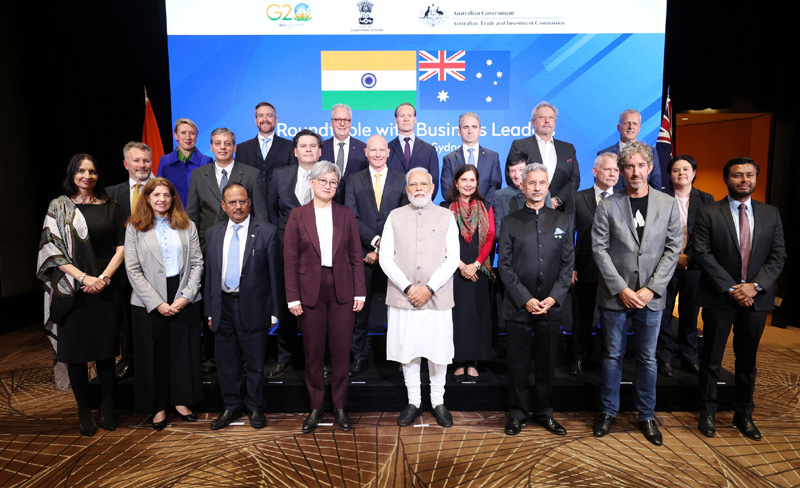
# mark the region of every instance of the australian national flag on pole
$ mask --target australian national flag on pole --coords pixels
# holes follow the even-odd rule
[[[418,51],[418,87],[419,105],[421,109],[445,109],[482,111],[496,109],[509,109],[510,63],[510,55],[508,51]]]

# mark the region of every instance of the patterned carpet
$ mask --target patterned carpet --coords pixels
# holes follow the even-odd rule
[[[664,436],[664,447],[651,446],[637,429],[634,414],[620,414],[609,436],[597,440],[590,434],[594,413],[555,414],[570,434],[559,438],[530,423],[518,437],[504,436],[505,412],[454,412],[455,427],[440,429],[430,413],[425,413],[414,426],[401,429],[396,425],[397,412],[354,414],[352,432],[337,431],[328,415],[313,435],[299,434],[304,414],[269,414],[267,427],[255,432],[246,420],[215,434],[208,429],[213,415],[203,414],[195,425],[172,417],[172,424],[159,433],[150,428],[149,419],[120,411],[120,425],[114,433],[99,429],[94,438],[80,437],[77,425],[77,411],[71,392],[60,392],[54,387],[49,346],[39,330],[30,328],[2,336],[0,348],[0,487],[307,487],[417,487],[430,486],[501,487],[554,486],[639,487],[777,487],[800,486],[800,347],[800,329],[769,329],[759,356],[755,420],[765,437],[761,442],[752,442],[734,430],[730,411],[718,414],[718,436],[708,440],[696,431],[696,412],[657,413],[657,420]],[[728,350],[725,367],[732,368],[733,356]]]

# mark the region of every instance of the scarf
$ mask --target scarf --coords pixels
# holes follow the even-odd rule
[[[460,198],[456,198],[450,205],[450,209],[453,213],[456,219],[461,235],[467,244],[470,244],[477,229],[479,244],[479,251],[485,245],[488,235],[489,222],[488,221],[488,212],[484,204],[477,199],[473,199],[468,203],[463,202]],[[491,252],[481,265],[479,269],[486,274],[491,277],[492,273]]]

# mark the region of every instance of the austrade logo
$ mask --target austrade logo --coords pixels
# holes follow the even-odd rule
[[[302,22],[311,20],[310,6],[304,3],[299,3],[292,8],[292,5],[288,4],[278,5],[280,4],[271,4],[267,6],[266,13],[267,17],[272,21],[298,21]]]

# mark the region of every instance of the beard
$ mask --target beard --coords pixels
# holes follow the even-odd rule
[[[426,194],[422,196],[414,196],[410,199],[410,203],[414,206],[418,208],[422,208],[426,206],[431,200],[431,194]]]

